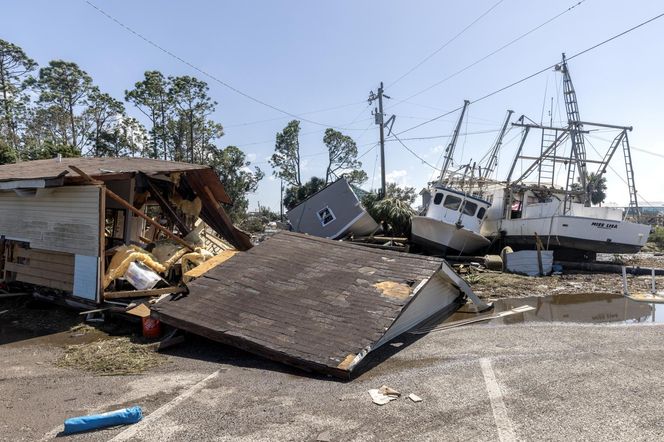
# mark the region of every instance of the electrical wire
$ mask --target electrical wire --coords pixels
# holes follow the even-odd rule
[[[519,36],[484,56],[461,69],[460,69],[427,87],[407,97],[405,100],[409,100],[424,93],[437,86],[455,77],[478,64],[505,49],[538,30],[584,3],[587,0],[581,0],[568,8]]]
[[[415,152],[406,145],[397,135],[398,134],[392,134],[399,143],[409,152],[423,163],[435,170],[437,169],[437,166],[435,166],[430,163],[421,157]]]
[[[628,182],[624,179],[622,175],[617,172],[610,164],[607,164],[607,166],[614,174],[617,177],[625,184],[629,187],[630,186]],[[654,205],[647,200],[643,197],[637,192],[636,193],[636,197],[639,198],[649,206],[653,207]],[[602,156],[599,151],[595,148],[591,141],[586,138],[586,140],[596,154],[601,157]],[[630,199],[631,201],[631,196]]]
[[[568,61],[585,54],[627,34],[663,17],[664,13],[662,13],[608,38],[573,55],[567,58]],[[472,104],[482,101],[526,81],[547,71],[554,68],[559,63],[555,63],[511,83],[505,86],[495,90],[470,102]],[[449,111],[418,124],[399,132],[398,135],[408,132],[437,120],[460,110],[463,106],[459,106]]]
[[[502,3],[505,1],[503,0],[499,0],[459,32],[415,65],[406,72],[386,86],[388,88],[394,85],[410,74],[446,47],[462,35],[474,25],[487,15]]]
[[[167,49],[163,47],[117,19],[90,1],[88,0],[81,0],[121,27],[145,42],[187,66],[237,94],[246,98],[251,101],[296,119],[312,124],[320,126],[331,127],[340,130],[354,130],[352,129],[340,127],[308,119],[262,100],[251,95],[239,89],[210,73],[198,67]]]
[[[282,120],[290,117],[286,116],[272,118],[241,123],[224,124],[224,128],[240,127],[254,125],[269,122]],[[311,111],[299,113],[299,115],[307,115],[341,109],[349,107],[353,107],[358,105],[364,103],[364,100],[342,105]]]

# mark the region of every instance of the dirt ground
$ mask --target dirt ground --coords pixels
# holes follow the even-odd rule
[[[542,277],[531,277],[505,273],[484,271],[464,276],[478,296],[484,299],[490,300],[561,294],[600,293],[609,293],[622,294],[622,276],[617,274],[576,272]],[[650,292],[651,278],[647,276],[636,276],[628,275],[628,286],[630,293],[643,292]],[[656,277],[657,287],[664,290],[664,277]]]

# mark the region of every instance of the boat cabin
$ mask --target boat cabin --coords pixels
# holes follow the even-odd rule
[[[456,224],[473,231],[479,231],[482,223],[491,204],[487,201],[481,199],[446,187],[438,186],[434,188],[434,192],[428,206],[426,216],[449,224]]]

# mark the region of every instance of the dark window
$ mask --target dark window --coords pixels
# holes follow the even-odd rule
[[[462,213],[466,215],[473,216],[475,213],[477,209],[477,204],[466,200],[464,203],[462,210]]]
[[[483,206],[478,212],[477,214],[477,218],[481,220],[482,220],[486,212],[486,210]]]
[[[441,202],[444,196],[444,194],[442,193],[437,193],[434,198],[434,203],[435,205],[439,205]]]
[[[448,209],[454,210],[458,210],[461,204],[462,200],[462,198],[451,195],[447,195],[447,196],[443,204],[444,207]]]
[[[335,220],[336,218],[333,213],[329,207],[325,207],[325,208],[320,210],[317,214],[322,226],[325,226]]]

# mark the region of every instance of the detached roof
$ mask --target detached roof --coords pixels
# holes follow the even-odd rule
[[[347,377],[366,354],[390,337],[387,333],[400,316],[414,323],[427,318],[445,306],[441,304],[422,306],[430,298],[418,296],[425,291],[417,288],[440,272],[444,261],[437,258],[372,249],[348,243],[288,232],[281,232],[246,252],[239,253],[189,284],[188,296],[163,300],[152,307],[164,323],[292,365]],[[448,299],[453,300],[462,294],[456,289],[450,289]]]
[[[0,165],[0,181],[39,179],[45,179],[58,177],[67,172],[67,177],[78,176],[68,168],[71,164],[94,178],[102,178],[107,175],[142,172],[149,175],[161,173],[178,172],[193,170],[212,169],[208,166],[187,163],[144,158],[123,157],[117,158],[103,158],[79,157],[73,158],[51,159],[28,161],[11,164]]]

